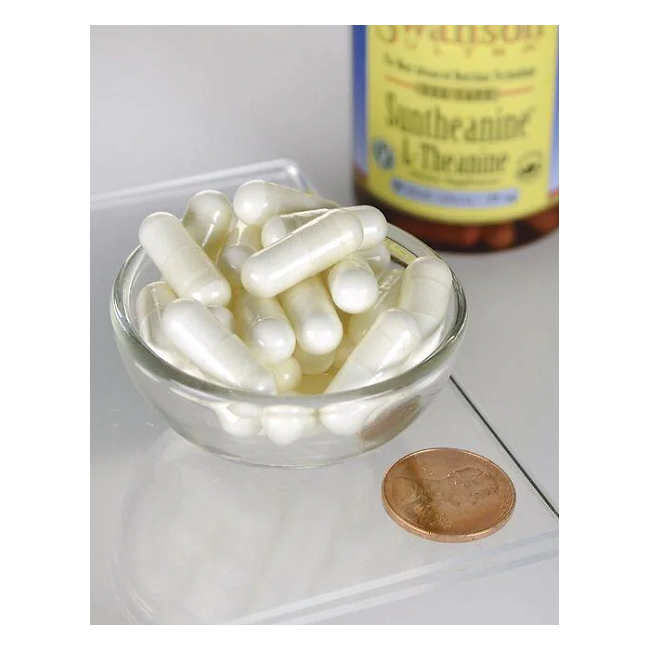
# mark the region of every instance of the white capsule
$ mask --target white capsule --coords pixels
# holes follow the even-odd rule
[[[421,345],[413,352],[403,364],[402,371],[403,372],[418,365],[427,359],[439,347],[444,335],[444,327],[441,325],[432,333],[422,341]]]
[[[328,430],[337,435],[343,436],[358,435],[375,414],[383,410],[386,406],[386,402],[393,403],[395,398],[383,395],[379,397],[362,399],[332,404],[319,409],[319,419]],[[401,373],[404,369],[402,365],[396,365],[375,376],[373,383],[387,380]]]
[[[303,375],[312,375],[325,373],[332,366],[335,356],[335,351],[319,355],[315,355],[305,351],[299,346],[297,346],[294,355],[301,367]]]
[[[383,242],[387,234],[387,222],[385,217],[381,211],[373,206],[355,206],[345,209],[356,215],[361,223],[363,231],[363,238],[359,250],[365,250],[370,249],[378,245]]]
[[[204,304],[227,304],[231,297],[231,288],[227,281],[217,269],[206,253],[193,239],[177,219],[169,213],[159,212],[150,215],[142,222],[139,233],[141,245],[162,274],[165,280],[180,298],[193,298]]]
[[[340,436],[349,436],[358,434],[363,428],[367,419],[378,408],[378,403],[377,399],[369,399],[362,401],[356,401],[333,404],[323,407],[319,411],[318,415],[320,420],[329,431]]]
[[[166,282],[159,281],[146,285],[138,294],[135,305],[136,315],[140,334],[147,345],[160,357],[172,365],[181,368],[187,360],[183,356],[168,338],[163,329],[162,318],[165,307],[177,299],[176,295]]]
[[[135,305],[136,315],[138,323],[142,323],[150,314],[155,313],[162,314],[166,306],[176,300],[177,296],[168,284],[163,281],[157,281],[149,284],[142,288],[138,294]]]
[[[393,368],[399,367],[418,346],[422,339],[417,323],[412,315],[402,309],[391,309],[382,313],[354,349],[328,386],[326,392],[330,393],[348,390],[376,383],[381,374]]]
[[[260,229],[256,226],[248,226],[238,223],[229,234],[227,238],[217,262],[217,266],[230,283],[234,290],[241,290],[241,271],[244,264],[247,259],[261,248]]]
[[[287,393],[296,390],[300,384],[303,374],[300,363],[293,356],[273,365],[267,365],[267,368],[273,373],[278,389],[280,393]]]
[[[163,324],[165,332],[174,345],[199,367],[201,371],[232,387],[266,393],[275,393],[277,389],[272,373],[262,366],[240,338],[233,334],[200,303],[189,299],[180,299],[167,306],[163,315]]]
[[[337,204],[319,196],[302,192],[298,190],[270,182],[258,180],[252,180],[241,185],[234,196],[233,204],[236,215],[243,223],[261,225],[269,218],[276,215],[322,208],[337,208]]]
[[[341,210],[332,210],[299,228],[283,239],[249,257],[243,265],[241,276],[242,283],[247,291],[260,297],[273,297],[306,279],[316,275],[353,252],[360,246],[363,239],[363,231],[360,221],[352,212]]]
[[[343,326],[330,299],[329,295],[320,277],[314,277],[302,281],[281,294],[279,299],[293,327],[298,344],[304,351],[316,355],[323,355],[333,351],[338,347],[343,335]]]
[[[275,364],[287,359],[292,355],[296,346],[296,337],[293,329],[282,307],[276,298],[259,298],[247,293],[243,292],[235,298],[235,313],[242,339],[264,363]]]
[[[403,273],[402,269],[394,269],[385,275],[379,282],[377,299],[372,307],[363,313],[352,315],[349,320],[347,330],[349,336],[354,343],[358,343],[375,321],[380,314],[389,309],[397,306],[399,299],[401,285]]]
[[[357,255],[363,256],[370,266],[376,277],[380,280],[390,267],[391,255],[385,243],[382,242],[372,247],[364,250],[357,251]]]
[[[376,208],[369,206],[352,206],[339,209],[344,211],[353,213],[359,220],[363,229],[363,237],[360,246],[360,250],[367,250],[371,257],[381,256],[384,260],[388,252],[386,248],[385,253],[378,248],[385,238],[387,231],[387,225],[384,215]],[[329,211],[325,209],[320,209],[291,214],[277,215],[267,221],[262,230],[262,243],[266,247],[285,237],[302,226]],[[383,263],[378,259],[378,263]]]
[[[345,362],[356,345],[346,333],[343,337],[341,342],[335,352],[334,360],[330,369],[337,371]]]
[[[215,261],[230,229],[233,215],[233,210],[230,201],[226,195],[220,192],[211,190],[206,190],[196,194],[190,198],[182,220],[182,224],[196,243],[204,249],[210,259]]]
[[[418,258],[409,265],[405,271],[398,303],[399,307],[408,311],[415,317],[424,338],[428,337],[444,320],[450,300],[452,284],[452,274],[446,263],[436,256]]]
[[[205,381],[211,382],[215,381],[212,378],[206,377],[204,373],[195,364],[190,361],[186,361],[185,365],[181,368],[183,372]]]
[[[356,314],[366,311],[375,303],[378,295],[378,286],[376,278],[368,262],[358,254],[352,254],[331,267],[327,275],[327,282],[330,293],[334,302],[338,308],[347,313]]]
[[[382,242],[387,233],[387,225],[383,214],[374,207],[366,206],[353,206],[339,209],[351,212],[360,220],[364,233],[360,248],[364,250],[366,256],[372,264],[387,266],[390,261],[390,255]],[[326,213],[330,209],[319,209],[289,214],[280,214],[270,218],[263,226],[261,238],[263,246],[267,247],[287,236],[292,232]],[[372,241],[378,242],[373,246]]]
[[[229,309],[220,305],[209,305],[208,309],[230,332],[235,333],[236,326],[235,317]]]
[[[251,404],[234,402],[232,403],[224,403],[213,406],[220,424],[225,431],[234,437],[243,438],[251,438],[259,435],[262,431],[261,408]]]
[[[321,408],[319,412],[319,419],[330,432],[342,436],[358,435],[369,426],[376,427],[380,420],[390,417],[390,414],[400,410],[410,401],[414,402],[412,407],[417,408],[417,401],[406,392],[383,396],[334,404]],[[407,424],[401,420],[391,427],[392,431],[384,431],[380,434],[374,432],[373,437],[377,435],[384,437],[397,435]],[[394,368],[381,375],[382,381],[401,373],[400,368]],[[409,413],[403,413],[404,417],[409,418]]]
[[[280,404],[265,408],[262,417],[262,423],[265,435],[277,445],[285,446],[314,433],[318,425],[315,409],[306,407],[285,405]]]
[[[261,232],[261,239],[263,247],[267,247],[276,242],[282,239],[295,230],[316,218],[321,216],[330,210],[327,207],[319,209],[274,216],[269,219],[264,225]]]

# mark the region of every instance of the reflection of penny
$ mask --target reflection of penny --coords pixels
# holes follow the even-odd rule
[[[418,396],[403,403],[380,412],[378,416],[373,418],[359,433],[358,436],[361,440],[374,443],[369,449],[379,443],[384,443],[393,438],[409,426],[416,418],[420,410],[420,400]]]
[[[510,519],[515,503],[515,491],[511,479],[493,462],[472,452],[450,448],[437,448],[417,451],[400,459],[387,471],[382,484],[382,499],[387,512],[392,519],[407,531],[425,538],[446,542],[466,542],[485,537],[499,530]]]

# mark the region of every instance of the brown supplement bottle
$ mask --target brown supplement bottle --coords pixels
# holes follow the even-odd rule
[[[559,224],[559,100],[558,25],[421,25],[417,26],[353,26],[354,180],[358,203],[377,205],[390,221],[440,250],[479,252],[505,249],[532,241],[556,229]]]

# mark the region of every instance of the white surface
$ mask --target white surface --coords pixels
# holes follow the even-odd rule
[[[549,559],[557,555],[557,520],[457,390],[450,384],[443,390],[429,410],[403,434],[372,453],[333,466],[305,471],[245,467],[209,454],[167,430],[139,460],[130,478],[120,486],[108,483],[125,497],[107,533],[117,541],[115,547],[106,546],[104,586],[109,583],[116,614],[129,612],[134,621],[146,623],[312,623],[329,621],[332,616],[354,612],[360,622],[377,606],[414,598],[423,611],[445,600],[454,584],[467,582],[468,598],[489,617],[490,605],[471,593],[483,593],[472,581]],[[425,447],[458,445],[491,458],[511,476],[518,500],[509,523],[494,535],[468,544],[437,544],[402,531],[385,513],[378,494],[385,469],[407,452]],[[517,621],[508,611],[500,613],[501,620]]]
[[[376,625],[396,624],[431,625],[513,625],[556,625],[558,620],[558,583],[559,561],[556,556],[524,567],[515,565],[497,574],[475,578],[471,583],[463,582],[445,586],[444,597],[431,596],[423,598],[419,593],[404,599],[378,603],[373,608],[362,611],[343,611],[323,623],[335,625],[357,624]]]
[[[345,206],[353,204],[350,168],[350,33],[346,27],[104,27],[91,29],[91,192],[97,193],[278,157],[297,159],[322,194]],[[456,376],[524,466],[555,504],[558,500],[558,330],[558,235],[515,251],[481,256],[445,255],[468,293],[470,321]],[[118,515],[120,494],[108,486],[122,485],[135,467],[139,455],[163,429],[132,388],[113,351],[106,302],[112,275],[134,244],[128,218],[113,224],[108,234],[99,214],[90,231],[106,245],[94,251],[92,276],[93,306],[91,325],[94,346],[101,346],[101,363],[91,365],[93,427],[91,486],[92,593],[91,616],[94,623],[122,622],[114,602],[105,565],[111,518]],[[417,597],[417,606],[404,601],[340,616],[340,623],[401,622],[486,622],[557,623],[557,563],[553,560],[481,579],[452,587],[442,606],[429,596]],[[241,80],[255,80],[256,98],[243,96]]]
[[[467,333],[455,375],[474,402],[480,406],[487,418],[556,508],[559,502],[558,350],[559,232],[517,250],[474,257],[463,255],[443,254],[460,278],[467,295],[469,319]]]
[[[100,416],[93,428],[92,473],[101,475],[100,492],[115,497],[118,509],[107,508],[100,496],[92,500],[91,517],[103,521],[103,536],[92,535],[91,548],[97,573],[93,575],[92,595],[111,593],[118,616],[127,609],[140,622],[316,622],[329,620],[332,613],[361,611],[415,594],[422,603],[442,598],[451,583],[552,557],[557,551],[557,521],[466,401],[453,388],[444,390],[427,416],[421,418],[401,436],[374,454],[321,471],[308,472],[249,470],[213,456],[171,434],[163,435],[125,481],[121,471],[123,460],[108,457],[109,472],[96,472],[107,459],[101,448],[115,438],[115,421],[131,424],[147,420],[140,403],[131,403],[105,389],[121,382],[130,385],[115,357],[109,331],[101,320],[93,331],[93,411]],[[432,544],[399,530],[386,516],[376,495],[385,469],[406,452],[434,445],[457,446],[478,452],[498,462],[513,479],[518,501],[512,521],[495,536],[467,545]],[[93,314],[100,314],[103,294],[98,285],[109,287],[125,232],[137,230],[138,216],[161,204],[174,213],[195,190],[221,185],[217,174],[209,179],[190,179],[148,192],[130,193],[130,200],[114,200],[111,208],[104,200],[91,214],[93,260]],[[259,565],[264,554],[255,540],[264,540],[279,527],[283,532],[271,555]],[[248,570],[252,560],[274,576],[302,576],[300,581],[280,580],[279,586]],[[276,514],[292,510],[303,502],[289,531]],[[273,481],[281,474],[289,483],[304,482],[278,493]],[[230,585],[235,577],[238,596],[224,600],[224,579]],[[121,527],[127,535],[115,550],[110,543]],[[104,602],[100,614],[108,620],[112,611]],[[139,441],[136,435],[119,443],[127,447]],[[230,561],[234,547],[243,564]],[[326,522],[325,512],[342,514]],[[295,544],[310,551],[290,552]],[[266,166],[264,173],[276,174],[274,166]],[[290,166],[283,175],[290,179]],[[115,227],[105,230],[107,221]],[[256,593],[252,601],[245,594]]]

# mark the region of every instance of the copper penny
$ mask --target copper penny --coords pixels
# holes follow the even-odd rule
[[[434,448],[417,451],[400,459],[387,471],[382,484],[382,497],[385,509],[391,518],[405,530],[425,538],[445,542],[467,542],[485,537],[499,530],[509,519],[514,509],[515,501],[515,490],[512,482],[505,472],[490,460],[472,452],[451,448]]]

